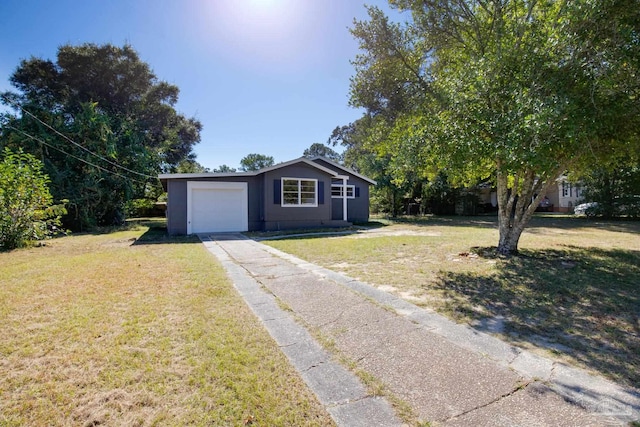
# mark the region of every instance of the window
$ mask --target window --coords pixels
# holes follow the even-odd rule
[[[318,180],[312,179],[282,178],[282,206],[296,206],[313,207],[318,206],[317,189]]]
[[[343,186],[340,184],[332,184],[331,190],[331,194],[332,198],[342,198],[343,196]],[[347,198],[355,198],[355,186],[353,185],[347,185]]]

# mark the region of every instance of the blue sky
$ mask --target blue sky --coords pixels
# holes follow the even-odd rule
[[[250,153],[272,155],[277,163],[301,156],[305,148],[316,142],[325,143],[335,126],[347,124],[361,116],[361,112],[348,106],[349,77],[355,72],[349,61],[357,54],[357,44],[348,31],[354,18],[366,18],[365,0],[97,0],[0,0],[0,92],[11,89],[8,79],[21,60],[32,56],[54,59],[59,46],[65,44],[98,43],[131,44],[159,78],[180,87],[179,112],[198,119],[203,123],[202,139],[195,149],[200,163],[212,169],[224,164],[237,168],[241,158]],[[366,0],[368,4],[387,10],[386,0]]]

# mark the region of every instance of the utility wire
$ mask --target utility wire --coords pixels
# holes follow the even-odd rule
[[[157,179],[157,177],[141,173],[127,168],[121,165],[103,157],[93,152],[80,144],[76,142],[36,116],[18,104],[11,102],[15,107],[20,108],[20,110],[27,114],[69,142],[96,157],[116,167],[131,173],[144,177],[144,178]]]
[[[127,177],[117,172],[112,171],[81,158],[67,152],[63,150],[48,143],[40,138],[33,136],[22,130],[9,125],[5,126],[22,134],[27,137],[62,153],[73,158],[98,169],[108,173],[113,174],[121,178],[128,180],[132,180],[142,184],[146,184],[146,182],[133,178]]]
[[[116,163],[105,158],[93,152],[60,132],[21,106],[20,107],[21,110],[48,128],[68,141],[96,157],[114,166],[134,174],[147,178],[156,179],[157,177],[152,176],[135,171],[134,171]]]

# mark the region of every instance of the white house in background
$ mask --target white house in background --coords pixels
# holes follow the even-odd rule
[[[547,195],[550,206],[543,210],[554,212],[572,212],[574,207],[581,202],[583,195],[583,191],[584,187],[579,183],[573,183],[569,182],[566,176],[562,174],[556,181],[556,185],[551,187]],[[494,188],[484,185],[480,185],[479,190],[480,201],[485,207],[485,211],[489,211],[489,204],[492,208],[497,210],[497,194]]]
[[[550,190],[547,196],[551,201],[553,203],[555,212],[572,212],[574,207],[581,202],[583,195],[583,186],[579,183],[572,183],[568,181],[566,176],[562,174],[556,181],[558,185]]]

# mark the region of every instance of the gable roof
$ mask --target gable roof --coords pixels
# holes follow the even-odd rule
[[[281,163],[265,168],[256,171],[256,174],[264,173],[275,170],[292,165],[298,163],[304,163],[308,165],[318,169],[330,175],[335,176],[341,175],[334,170],[330,169],[315,162],[310,159],[304,157],[300,157],[286,162]]]
[[[359,174],[352,170],[330,160],[320,156],[311,158],[302,157],[254,171],[244,172],[222,173],[211,172],[205,173],[178,173],[160,174],[158,177],[166,190],[166,181],[169,179],[190,179],[207,178],[246,177],[255,176],[299,163],[303,163],[324,172],[336,178],[343,177],[343,173],[355,176],[375,186],[376,181]],[[331,169],[317,162],[318,159],[331,165]]]
[[[316,156],[309,159],[315,162],[315,161],[320,160],[325,162],[329,164],[334,168],[339,169],[345,172],[349,175],[353,175],[373,185],[376,185],[376,181],[358,173],[353,170],[331,160],[325,157],[319,156]]]

